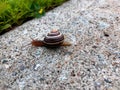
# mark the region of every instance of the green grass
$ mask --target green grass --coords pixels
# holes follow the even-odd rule
[[[20,25],[26,21],[33,18],[38,18],[44,15],[46,11],[47,11],[57,6],[62,4],[64,2],[68,0],[0,0],[0,35],[3,31],[4,32],[13,27],[16,26]]]

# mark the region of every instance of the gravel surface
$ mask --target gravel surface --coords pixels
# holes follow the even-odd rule
[[[0,90],[120,90],[120,0],[70,0],[61,6],[54,9],[49,12],[44,16],[42,18],[29,21],[18,27],[16,29],[1,36],[0,37]],[[71,42],[73,46],[66,47],[62,47],[54,49],[51,49],[43,47],[35,47],[28,45],[31,41],[31,37],[38,40],[42,39],[51,29],[57,29],[65,35],[65,40]]]

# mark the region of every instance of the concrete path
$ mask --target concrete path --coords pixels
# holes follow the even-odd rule
[[[54,9],[49,12],[43,17],[39,19],[36,19],[29,21],[18,27],[16,29],[1,36],[0,37],[0,90],[120,90],[120,0],[71,0],[65,3],[61,6]],[[43,47],[34,47],[30,45],[23,47],[31,42],[31,37],[38,40],[42,39],[51,29],[58,29],[64,34],[66,38],[65,40],[71,42],[73,46],[67,47],[62,47],[55,49],[50,49]]]

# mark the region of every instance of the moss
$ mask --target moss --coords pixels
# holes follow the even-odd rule
[[[2,34],[2,33],[7,31],[16,26],[20,25],[26,21],[28,21],[30,19],[34,18],[38,18],[44,15],[45,13],[46,12],[51,9],[52,9],[57,6],[61,4],[66,1],[68,0],[1,0],[0,3],[0,34]]]

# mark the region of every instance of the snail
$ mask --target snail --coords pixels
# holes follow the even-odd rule
[[[47,34],[44,38],[43,40],[34,40],[33,38],[31,42],[32,46],[38,47],[42,46],[49,47],[54,47],[65,46],[69,46],[72,44],[68,42],[65,42],[64,39],[64,35],[57,30],[53,30]]]

